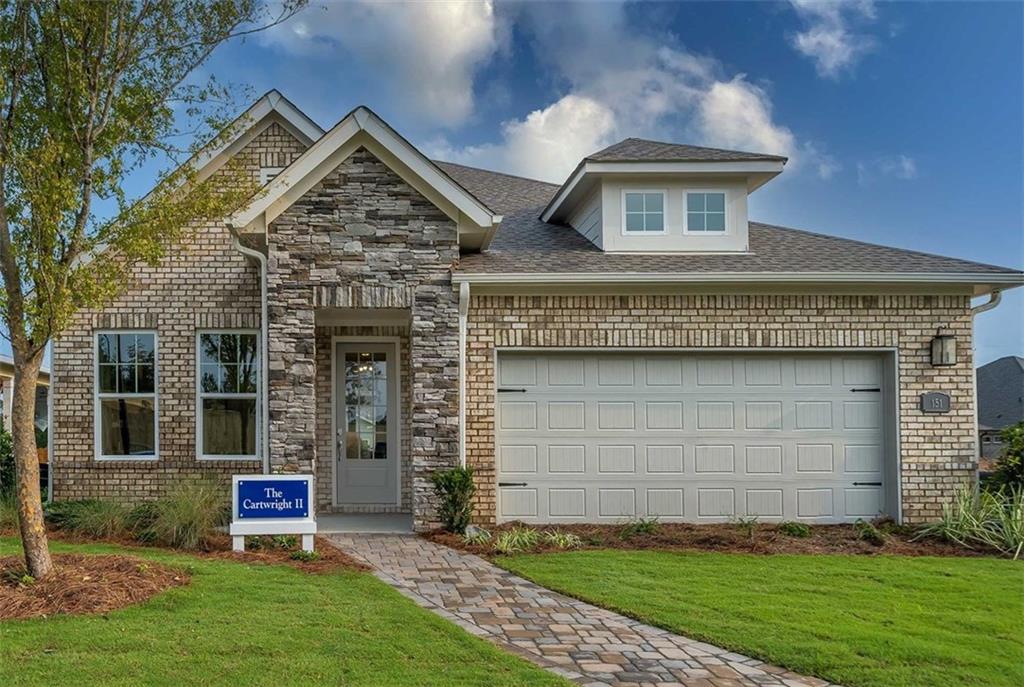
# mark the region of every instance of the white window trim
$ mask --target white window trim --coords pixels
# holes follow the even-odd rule
[[[623,188],[621,192],[621,222],[620,231],[622,236],[634,237],[651,236],[662,236],[668,234],[668,205],[667,207],[668,194],[667,189]],[[662,198],[663,229],[660,231],[628,231],[626,221],[626,194],[660,194]]]
[[[203,334],[248,334],[257,337],[257,356],[263,355],[259,345],[259,331],[252,329],[226,329],[205,329],[197,330],[195,338],[195,388],[196,392],[195,419],[196,457],[200,461],[262,461],[260,438],[262,425],[259,397],[261,386],[261,376],[262,362],[257,358],[257,374],[256,393],[225,393],[219,392],[203,393],[201,385],[201,349],[200,342]],[[256,399],[256,451],[254,455],[203,455],[203,427],[202,404],[204,398],[250,398]]]
[[[159,460],[160,452],[160,422],[159,393],[160,383],[159,336],[157,330],[145,329],[105,329],[93,331],[94,373],[94,460],[99,461],[133,461],[146,462]],[[127,334],[152,334],[154,341],[154,393],[100,393],[99,388],[100,381],[99,344],[100,336],[108,334],[122,335]],[[154,407],[154,455],[102,455],[102,429],[101,400],[107,398],[152,398]]]
[[[682,195],[682,206],[683,234],[691,236],[718,237],[726,236],[731,234],[729,222],[729,194],[727,190],[718,188],[688,188],[683,190]],[[700,230],[690,231],[688,225],[688,199],[686,195],[690,193],[721,193],[724,197],[724,230],[720,231],[710,230]]]

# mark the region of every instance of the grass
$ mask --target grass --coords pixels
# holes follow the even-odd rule
[[[740,554],[605,550],[502,557],[500,565],[549,587],[667,629],[851,687],[920,685],[943,686],[978,685],[1024,685],[1024,565],[1013,561],[984,558],[944,558],[883,556],[797,555],[752,556]]]
[[[0,622],[0,685],[38,685],[98,684],[109,685],[275,685],[296,684],[394,685],[470,684],[507,685],[565,685],[561,679],[501,650],[418,607],[368,573],[344,571],[314,576],[285,566],[246,564],[143,549],[127,549],[104,545],[72,545],[53,542],[54,552],[124,553],[189,568],[193,576],[191,585],[166,592],[143,604],[100,616]],[[0,556],[19,553],[17,539],[0,537]]]

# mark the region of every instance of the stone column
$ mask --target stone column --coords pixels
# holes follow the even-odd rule
[[[272,472],[311,473],[315,472],[315,424],[316,408],[315,385],[315,338],[314,313],[311,288],[289,288],[284,286],[272,290],[270,296],[269,319],[269,419],[270,467]]]
[[[433,488],[429,477],[435,470],[458,466],[458,309],[457,294],[446,274],[444,279],[425,282],[416,287],[412,313],[410,340],[410,365],[412,377],[412,426],[413,496],[414,526],[421,531],[437,523]]]

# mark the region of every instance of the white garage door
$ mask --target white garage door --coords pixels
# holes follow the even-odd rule
[[[886,378],[882,356],[875,354],[688,354],[507,353],[499,355],[497,409],[498,519],[546,522],[616,522],[645,515],[667,521],[721,521],[740,516],[756,516],[760,520],[850,521],[892,511],[883,483],[888,477],[886,441]]]

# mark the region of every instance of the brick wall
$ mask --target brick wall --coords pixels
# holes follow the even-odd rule
[[[899,389],[903,515],[907,522],[916,523],[936,518],[956,487],[973,479],[975,451],[970,303],[968,296],[870,296],[746,295],[712,296],[681,295],[635,296],[514,296],[486,295],[471,297],[467,337],[467,460],[477,471],[478,489],[475,519],[487,524],[495,518],[494,369],[495,353],[503,347],[688,348],[897,348],[899,353]],[[930,342],[939,327],[950,330],[957,338],[958,361],[954,367],[936,368],[930,365]],[[919,394],[933,389],[951,392],[952,413],[929,416],[919,411]]]
[[[53,343],[53,454],[51,461],[55,499],[113,498],[134,501],[158,498],[183,478],[206,476],[225,479],[232,474],[260,470],[259,461],[198,461],[196,457],[196,334],[200,329],[259,328],[260,301],[258,269],[235,250],[228,230],[220,223],[212,223],[183,238],[179,249],[173,250],[159,267],[140,266],[134,270],[131,284],[106,308],[80,312],[66,333]],[[158,410],[159,456],[157,460],[135,461],[96,461],[94,454],[94,363],[95,331],[103,329],[144,329],[157,331],[158,351]],[[261,166],[279,166],[303,153],[304,146],[275,122],[238,153],[256,180]]]
[[[318,465],[317,418],[325,397],[317,392],[315,312],[320,308],[405,310],[410,314],[408,360],[413,376],[410,394],[411,441],[403,459],[412,465],[411,502],[417,526],[424,527],[433,519],[430,474],[438,467],[454,465],[458,458],[458,336],[457,295],[451,283],[450,269],[458,260],[457,225],[368,151],[361,147],[270,224],[268,272],[270,345],[273,353],[269,383],[271,457],[275,471],[310,471]]]

